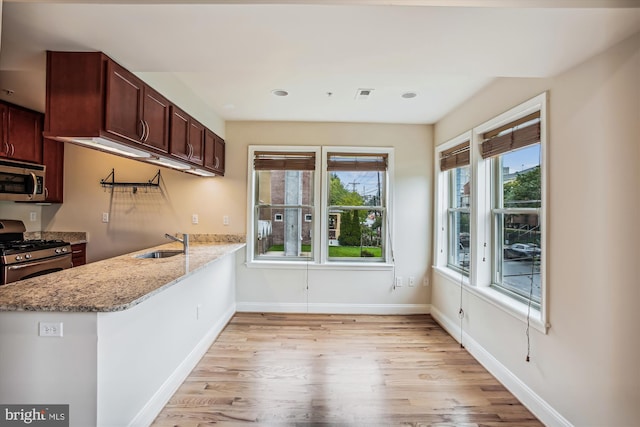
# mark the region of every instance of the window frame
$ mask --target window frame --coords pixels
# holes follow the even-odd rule
[[[256,176],[257,172],[254,168],[254,158],[256,152],[270,152],[286,154],[289,153],[313,152],[315,155],[315,165],[313,177],[313,201],[312,218],[316,218],[319,210],[320,193],[317,182],[319,178],[320,157],[321,153],[320,147],[316,146],[278,146],[257,145],[253,146],[249,146],[248,155],[248,179],[247,202],[248,209],[247,222],[247,230],[251,230],[247,235],[247,263],[264,264],[273,264],[271,263],[302,265],[309,262],[315,262],[319,257],[319,239],[312,237],[311,256],[275,258],[265,257],[258,257],[255,252],[256,242],[256,237],[258,233],[258,223],[256,220]],[[318,236],[320,226],[317,221],[312,221],[312,236]]]
[[[328,265],[345,265],[389,266],[393,264],[393,242],[394,228],[392,202],[392,185],[393,181],[394,149],[387,147],[368,147],[322,146],[322,153],[322,212],[322,240],[321,263]],[[366,154],[373,155],[378,154],[387,156],[387,167],[382,186],[386,190],[381,204],[386,219],[383,225],[383,253],[382,259],[376,258],[372,260],[365,257],[361,258],[348,258],[342,259],[329,257],[329,219],[330,215],[329,196],[329,181],[331,172],[327,170],[328,153],[336,153],[348,155],[359,154]]]
[[[471,220],[471,200],[469,200],[469,205],[466,207],[458,207],[452,206],[452,200],[456,197],[454,185],[456,179],[454,173],[458,169],[462,167],[458,167],[444,171],[447,175],[448,187],[447,216],[447,267],[463,275],[468,277],[470,273],[471,255],[471,250],[472,248],[469,242],[469,254],[467,259],[468,263],[467,268],[459,267],[453,262],[454,256],[452,249],[458,240],[454,235],[453,230],[454,218],[456,213],[469,215],[469,224]],[[472,178],[471,173],[471,165],[469,165],[469,184],[471,185]],[[470,232],[468,236],[472,236]]]
[[[484,247],[486,255],[483,260],[478,254],[474,257],[477,275],[474,279],[475,289],[481,293],[483,297],[521,320],[526,321],[529,317],[531,326],[545,333],[548,329],[548,298],[547,267],[549,257],[547,247],[548,223],[547,218],[548,202],[547,179],[548,161],[547,157],[548,137],[548,96],[545,92],[489,120],[473,129],[472,149],[476,159],[473,166],[476,168],[474,177],[476,182],[484,184],[477,187],[474,199],[478,214],[475,218],[478,242],[476,248]],[[495,289],[494,276],[494,267],[499,255],[493,238],[494,220],[492,211],[494,204],[493,184],[495,170],[493,158],[483,159],[480,153],[483,134],[529,115],[537,111],[540,111],[540,144],[541,206],[538,211],[539,224],[541,228],[540,286],[541,290],[539,307],[529,306],[528,301],[523,302],[521,298],[516,298],[501,290]]]
[[[468,131],[436,147],[434,159],[434,169],[436,177],[437,189],[436,212],[434,224],[435,254],[435,263],[434,267],[440,270],[458,283],[469,284],[473,266],[472,260],[474,251],[473,213],[472,209],[474,188],[472,133]],[[454,211],[461,211],[461,208],[451,207],[452,186],[453,180],[452,174],[457,168],[441,171],[441,153],[467,141],[470,145],[470,186],[471,196],[469,208],[463,209],[469,213],[470,224],[469,261],[468,272],[450,264],[451,255],[450,251],[453,238],[450,216]]]
[[[500,217],[504,222],[504,216],[509,215],[536,215],[538,218],[538,227],[541,228],[541,238],[544,233],[540,220],[541,208],[509,208],[504,206],[504,185],[502,169],[503,165],[502,156],[513,151],[508,151],[500,155],[488,159],[491,163],[490,167],[492,168],[491,177],[490,190],[492,194],[491,219],[492,224],[491,235],[492,243],[495,249],[492,255],[492,270],[491,287],[494,289],[528,305],[530,299],[511,289],[503,283],[504,279],[504,242],[504,229],[501,225]],[[541,301],[532,300],[531,303],[534,308],[539,311]]]
[[[247,230],[246,265],[251,268],[319,269],[378,270],[392,270],[394,266],[392,241],[395,234],[395,225],[393,219],[393,193],[394,147],[380,147],[283,145],[250,145],[248,149],[247,172],[247,205],[248,209],[247,222]],[[327,171],[327,156],[329,152],[334,153],[357,154],[387,154],[387,168],[385,176],[385,204],[387,219],[385,234],[388,242],[384,247],[384,262],[371,262],[364,259],[328,260],[328,226],[329,218],[327,206],[328,202],[327,184],[330,172]],[[285,258],[281,259],[267,258],[257,258],[255,254],[255,241],[257,233],[256,208],[255,201],[256,181],[253,160],[256,152],[262,151],[287,153],[306,152],[315,152],[315,168],[313,192],[314,204],[312,214],[312,232],[314,237],[312,243],[312,256],[307,258]]]
[[[547,239],[549,227],[548,220],[548,93],[544,92],[450,140],[436,147],[434,159],[437,192],[435,196],[436,208],[434,226],[434,271],[459,286],[464,284],[464,290],[495,306],[546,334],[550,326],[548,315],[549,298],[547,274],[549,258]],[[494,217],[492,211],[494,204],[494,196],[491,184],[495,170],[492,157],[483,160],[481,153],[482,135],[486,133],[538,111],[540,115],[540,148],[541,206],[538,210],[539,225],[541,229],[540,244],[540,303],[538,307],[502,291],[495,288],[494,279],[494,260],[498,259],[497,249],[493,239]],[[470,261],[468,277],[447,266],[448,257],[447,248],[447,231],[448,215],[447,210],[450,185],[446,171],[440,171],[440,153],[459,144],[469,137],[471,142],[470,153],[471,181],[470,232]]]

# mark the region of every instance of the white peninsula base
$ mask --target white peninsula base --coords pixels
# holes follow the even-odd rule
[[[145,426],[150,424],[235,313],[235,287],[236,251],[220,258],[129,309],[112,312],[86,312],[0,311],[0,404],[70,404],[70,427],[102,426],[106,427]],[[39,322],[63,323],[63,337],[39,337]]]

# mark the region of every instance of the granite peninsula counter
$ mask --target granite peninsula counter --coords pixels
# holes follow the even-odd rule
[[[170,243],[96,262],[70,269],[13,283],[0,287],[0,311],[49,311],[72,312],[111,312],[125,310],[136,305],[180,281],[218,259],[234,252],[243,247],[245,243],[200,242],[195,238],[190,244],[188,254],[158,259],[146,259],[136,258],[137,255],[156,250],[170,250],[183,249],[180,243]]]
[[[191,235],[188,253],[165,258],[135,258],[140,254],[152,251],[182,249],[182,244],[173,242],[0,287],[0,401],[4,404],[57,403],[70,405],[70,427],[149,425],[202,357],[236,311],[236,267],[243,259],[244,236]],[[42,333],[43,328],[52,327],[57,331],[53,336]]]

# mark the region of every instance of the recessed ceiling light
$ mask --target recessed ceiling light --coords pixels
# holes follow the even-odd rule
[[[406,92],[406,93],[401,94],[402,98],[409,99],[417,97],[417,93],[413,92]]]
[[[283,97],[288,96],[289,93],[285,90],[272,90],[272,94],[276,96]]]

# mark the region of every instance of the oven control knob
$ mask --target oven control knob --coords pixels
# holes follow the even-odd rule
[[[63,253],[67,252],[67,247],[63,247],[62,250]]]
[[[21,261],[23,258],[22,256],[18,255],[15,257],[16,262],[17,261]]]
[[[25,255],[25,259],[31,259],[32,257],[33,256],[29,253],[28,253],[26,254]]]
[[[59,248],[56,248],[55,251],[56,254],[59,254],[63,251]]]

